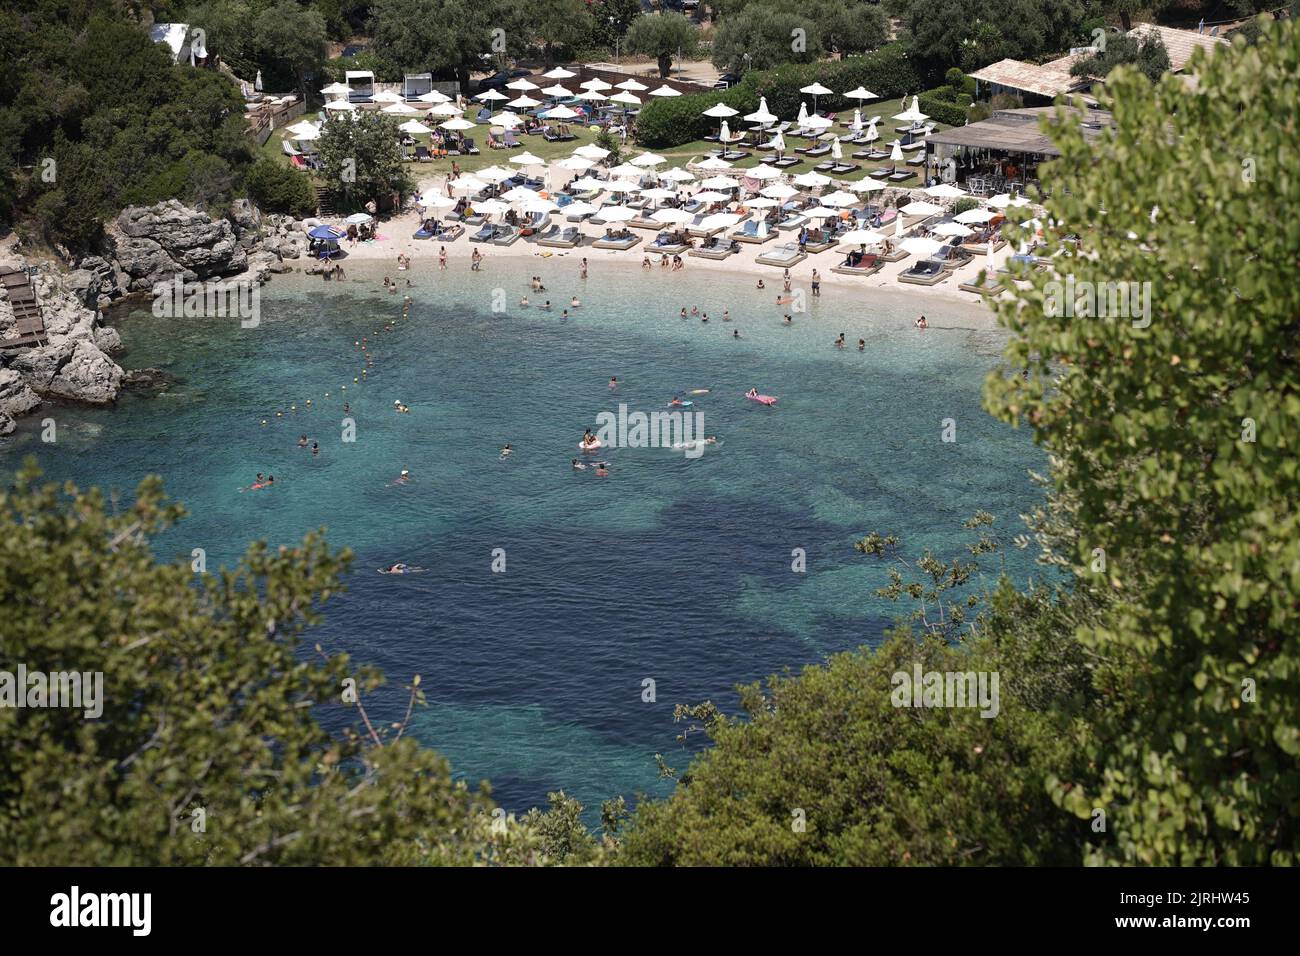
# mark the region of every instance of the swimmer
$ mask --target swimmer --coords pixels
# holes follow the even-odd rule
[[[306,435],[301,435],[297,443],[298,447],[306,447],[308,443],[308,439]]]
[[[725,322],[730,322],[731,320],[730,314],[728,309],[724,309],[723,318],[722,320]]]
[[[512,452],[512,446],[507,443],[500,450],[499,459],[503,460],[510,456]]]
[[[928,329],[928,323],[926,318],[923,314],[915,321],[915,327],[918,329]]]
[[[522,307],[527,307],[529,304],[529,300],[527,296],[522,296],[518,304]]]
[[[746,392],[746,396],[753,398],[758,396],[758,393],[756,387],[751,387],[751,389]]]
[[[845,344],[845,333],[842,332],[836,340],[835,339],[834,345],[838,348],[843,348]]]
[[[616,377],[611,377],[608,388],[615,389],[618,385],[618,381]]]
[[[708,322],[708,317],[707,313],[703,313],[701,320],[704,324]]]
[[[760,278],[757,282],[756,287],[757,289],[762,290],[766,288],[764,280]]]
[[[691,310],[691,315],[699,315],[700,313],[698,306],[693,306]]]
[[[569,318],[569,313],[567,309],[566,309],[562,311],[562,319],[566,319]]]
[[[410,475],[408,470],[403,469],[397,479],[392,483],[395,485],[405,485],[409,483]]]
[[[680,314],[680,318],[685,319],[688,317],[687,311],[685,307],[682,307]]]
[[[551,310],[551,303],[547,299],[541,307],[544,310]]]
[[[576,296],[572,296],[570,302],[570,308],[577,308],[581,306],[580,300]]]
[[[318,443],[313,442],[311,448],[312,446],[312,456],[318,456],[320,452]]]
[[[741,337],[739,331],[737,330],[733,330],[733,337],[734,339],[738,339]]]
[[[783,319],[785,325],[792,325],[792,317],[790,314],[786,314]]]
[[[587,466],[583,463],[576,459],[571,459],[571,467],[575,470],[585,470]]]
[[[859,339],[858,344],[858,349],[860,352],[865,351],[865,346],[866,344],[864,339]]]
[[[346,414],[350,412],[350,404],[345,402],[343,405],[343,412]]]
[[[610,474],[605,462],[601,462],[597,464],[595,473],[597,476],[604,477]]]

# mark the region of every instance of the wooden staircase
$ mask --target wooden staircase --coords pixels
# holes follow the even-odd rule
[[[316,185],[315,190],[317,202],[317,213],[318,217],[334,217],[336,212],[325,187],[320,185]]]
[[[42,310],[34,289],[26,272],[7,270],[0,273],[0,283],[4,286],[15,320],[12,330],[16,337],[10,338],[0,338],[0,348],[10,348],[44,344],[42,338],[45,331]]]

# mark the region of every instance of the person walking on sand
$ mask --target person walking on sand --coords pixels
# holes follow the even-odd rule
[[[472,253],[471,260],[472,261],[471,270],[475,272],[480,271],[480,265],[483,257],[479,250],[475,248]]]
[[[445,246],[440,246],[439,253],[439,263],[441,271],[447,269],[447,252]]]

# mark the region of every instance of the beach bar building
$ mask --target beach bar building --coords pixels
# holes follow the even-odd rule
[[[1021,192],[1038,187],[1038,168],[1041,163],[1059,157],[1060,151],[1038,125],[1043,116],[1054,113],[1054,106],[995,111],[987,120],[934,133],[926,140],[926,169],[936,171],[939,178],[963,186],[979,197],[1014,191]],[[1109,113],[1091,108],[1076,111],[1085,138],[1097,138],[1112,121]]]

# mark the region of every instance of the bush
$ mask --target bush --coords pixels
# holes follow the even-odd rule
[[[952,209],[952,214],[955,216],[970,210],[976,208],[980,205],[979,200],[972,197],[966,197],[957,200]]]
[[[712,92],[662,99],[646,104],[637,122],[637,138],[641,144],[651,147],[670,147],[701,138],[716,127],[717,121],[702,115],[703,111],[720,101],[744,113],[756,110],[761,97],[766,97],[769,110],[780,117],[795,116],[804,97],[800,89],[816,81],[838,91],[846,91],[862,85],[886,99],[902,96],[921,87],[926,78],[920,76],[901,45],[891,44],[869,54],[846,58],[841,61],[783,65],[772,70],[751,72],[736,86],[722,93]],[[818,98],[818,109],[852,110],[858,102],[837,94]]]
[[[298,217],[310,215],[316,210],[316,199],[309,177],[280,162],[267,158],[260,158],[250,169],[246,178],[246,190],[249,198],[263,211],[285,213]]]
[[[919,105],[922,112],[928,115],[934,120],[949,126],[959,126],[965,124],[967,117],[967,110],[965,106],[942,98],[936,95],[936,91],[929,91],[920,95],[919,100]]]

